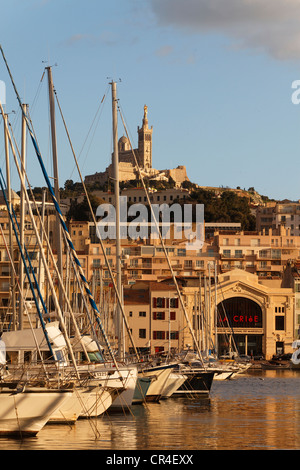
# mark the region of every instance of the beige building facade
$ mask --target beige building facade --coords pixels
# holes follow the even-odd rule
[[[216,327],[217,335],[219,339],[219,353],[223,353],[230,346],[233,351],[234,342],[240,353],[253,356],[263,354],[268,360],[274,355],[292,352],[292,345],[294,334],[294,293],[292,288],[269,287],[261,283],[258,276],[248,273],[243,270],[235,270],[229,273],[223,274],[218,277],[217,301],[218,309],[220,315]]]
[[[286,201],[288,202],[269,202],[263,206],[259,206],[256,211],[256,226],[259,231],[264,230],[267,234],[269,230],[273,230],[277,229],[282,226],[289,230],[291,236],[300,236],[300,202]]]
[[[216,291],[213,276],[210,284],[202,282],[201,287],[198,281],[178,279],[180,293],[186,313],[189,319],[188,323],[176,289],[171,278],[158,282],[137,281],[136,284],[124,289],[124,308],[127,320],[135,346],[141,354],[154,354],[171,355],[184,349],[196,349],[195,338],[204,354],[210,352],[215,352],[220,356],[229,352],[238,352],[252,357],[263,356],[269,360],[274,355],[293,353],[292,344],[294,337],[295,320],[294,293],[293,288],[272,288],[262,284],[257,276],[238,269],[218,276]],[[134,350],[129,337],[125,330],[125,348],[128,355]]]

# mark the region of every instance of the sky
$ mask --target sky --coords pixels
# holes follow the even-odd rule
[[[300,0],[109,0],[11,0],[1,5],[1,19],[0,42],[22,102],[27,104],[44,162],[50,177],[53,178],[46,66],[51,66],[55,89],[83,177],[104,170],[111,163],[112,133],[111,81],[116,80],[119,106],[134,148],[137,144],[137,127],[142,125],[144,104],[148,106],[149,125],[153,127],[153,167],[161,170],[185,164],[189,180],[202,186],[255,188],[259,193],[275,199],[300,200],[300,91],[300,21]],[[56,125],[59,168],[59,183],[62,188],[66,180],[80,181],[59,109],[56,103]],[[21,123],[20,108],[3,60],[0,55],[0,79],[6,84],[5,111],[9,117],[15,140],[20,147]],[[31,142],[28,137],[26,160],[28,178],[33,187],[46,185]],[[5,175],[5,158],[3,136],[3,123],[1,119],[0,128],[0,168]],[[10,166],[12,186],[17,191],[21,185],[12,161]],[[119,115],[118,136],[126,133]]]

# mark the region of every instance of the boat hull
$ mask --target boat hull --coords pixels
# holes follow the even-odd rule
[[[72,396],[66,399],[62,404],[51,416],[47,424],[60,424],[58,423],[67,424],[74,424],[82,413],[82,410],[86,409],[89,398],[92,393],[94,388],[89,387],[87,388],[77,389],[73,391]]]
[[[221,381],[230,379],[234,374],[234,371],[230,371],[226,372],[218,371],[217,372],[215,371],[214,379],[213,380]]]
[[[132,403],[135,404],[140,404],[145,402],[148,389],[149,389],[152,379],[151,377],[138,377],[134,394]]]
[[[2,389],[0,393],[0,435],[23,437],[35,436],[45,425],[49,420],[51,416],[58,408],[62,406],[64,401],[71,397],[72,393],[59,390],[36,389],[26,390],[19,393],[12,390],[4,390]]]
[[[142,373],[147,377],[151,377],[152,379],[151,383],[148,389],[146,396],[146,401],[152,402],[156,402],[160,400],[162,396],[163,390],[165,386],[166,382],[170,375],[173,369],[173,366],[169,366],[165,367],[155,367],[151,369],[144,370]]]
[[[136,366],[123,367],[125,366],[118,367],[118,369],[100,364],[89,364],[84,366],[80,365],[79,370],[81,374],[88,373],[91,377],[90,384],[119,389],[119,392],[111,405],[111,409],[117,409],[129,407],[132,403],[138,376],[138,372]]]
[[[214,376],[214,372],[198,371],[184,371],[184,373],[187,377],[186,381],[182,384],[178,390],[173,393],[173,396],[185,396],[190,394],[209,395],[213,380]]]
[[[132,404],[135,391],[138,377],[138,373],[137,368],[131,368],[123,370],[122,371],[122,367],[120,370],[124,379],[123,384],[125,390],[118,394],[117,398],[113,402],[110,408],[110,411],[121,409],[125,409]],[[111,380],[110,383],[111,386]]]
[[[167,380],[164,388],[162,394],[162,398],[169,398],[183,385],[187,378],[187,376],[183,374],[172,372]]]
[[[115,399],[117,398],[119,390],[114,388],[106,387],[95,387],[91,394],[87,398],[85,406],[81,413],[79,417],[82,418],[87,418],[98,417],[107,411],[112,404]]]

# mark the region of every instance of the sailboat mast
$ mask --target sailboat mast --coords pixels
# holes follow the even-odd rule
[[[120,213],[119,190],[119,165],[118,142],[118,134],[117,127],[118,123],[117,116],[117,89],[116,82],[111,82],[112,92],[112,109],[113,131],[113,165],[114,187],[115,203],[116,225],[116,285],[119,296],[122,298],[121,265],[121,255],[120,232]],[[116,314],[117,326],[116,330],[118,338],[118,356],[120,360],[123,359],[124,353],[123,349],[122,334],[123,330],[121,313],[119,304],[117,302]]]
[[[217,328],[218,316],[217,297],[217,265],[215,262],[215,275],[214,273],[215,279],[215,345],[216,357],[218,357],[218,333]]]
[[[57,149],[56,140],[55,107],[54,96],[54,91],[52,75],[52,71],[51,67],[47,67],[48,83],[50,114],[51,129],[52,145],[53,167],[54,175],[54,193],[56,199],[59,205],[60,203],[59,186],[58,167]],[[56,212],[56,235],[57,257],[57,266],[62,280],[63,278],[63,272],[62,249],[62,243],[61,228],[59,216]],[[59,289],[59,295],[60,305],[63,306],[63,296],[61,286]]]
[[[9,148],[7,128],[8,117],[6,113],[4,116],[3,114],[4,124],[4,134],[5,148],[6,168],[7,190],[7,197],[9,209],[10,213],[12,208],[11,195],[10,172],[9,152]],[[11,286],[12,302],[13,314],[12,329],[15,330],[16,328],[16,310],[15,287],[15,279],[14,270],[10,266],[11,280]],[[13,247],[13,230],[12,225],[10,220],[9,223],[9,230],[10,252],[12,260],[14,260]]]
[[[21,154],[21,171],[24,178],[25,174],[26,162],[26,123],[25,116],[27,113],[28,105],[23,103],[22,126]],[[24,241],[25,219],[25,201],[24,190],[21,184],[20,193],[20,244],[22,249],[24,249]],[[20,255],[19,266],[19,272],[21,292],[20,296],[23,296],[24,288],[24,268],[22,260]],[[21,297],[19,304],[19,329],[21,330],[23,327],[23,320],[24,304]]]

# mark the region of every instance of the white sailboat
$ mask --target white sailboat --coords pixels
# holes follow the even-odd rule
[[[64,401],[72,396],[72,391],[57,389],[53,389],[38,387],[26,387],[20,390],[16,388],[12,388],[12,384],[8,382],[7,386],[1,383],[0,392],[0,435],[19,436],[19,437],[34,436],[40,431],[49,420],[51,416],[57,409],[63,405]]]
[[[162,365],[158,366],[148,367],[140,371],[140,375],[143,377],[147,377],[152,379],[151,383],[147,391],[145,399],[150,402],[158,402],[162,398],[164,389],[166,385],[168,379],[175,365]]]
[[[106,386],[104,387],[99,386],[94,388],[87,398],[85,405],[80,414],[80,418],[99,417],[109,409],[112,405],[114,401],[123,390],[120,388]]]
[[[90,397],[94,391],[97,387],[92,386],[82,387],[75,387],[70,396],[52,413],[50,418],[47,423],[50,424],[56,424],[60,423],[65,424],[74,424],[80,416],[90,408],[92,399]]]
[[[188,377],[185,375],[178,372],[172,371],[166,382],[162,392],[162,397],[160,398],[170,398],[184,383]]]

